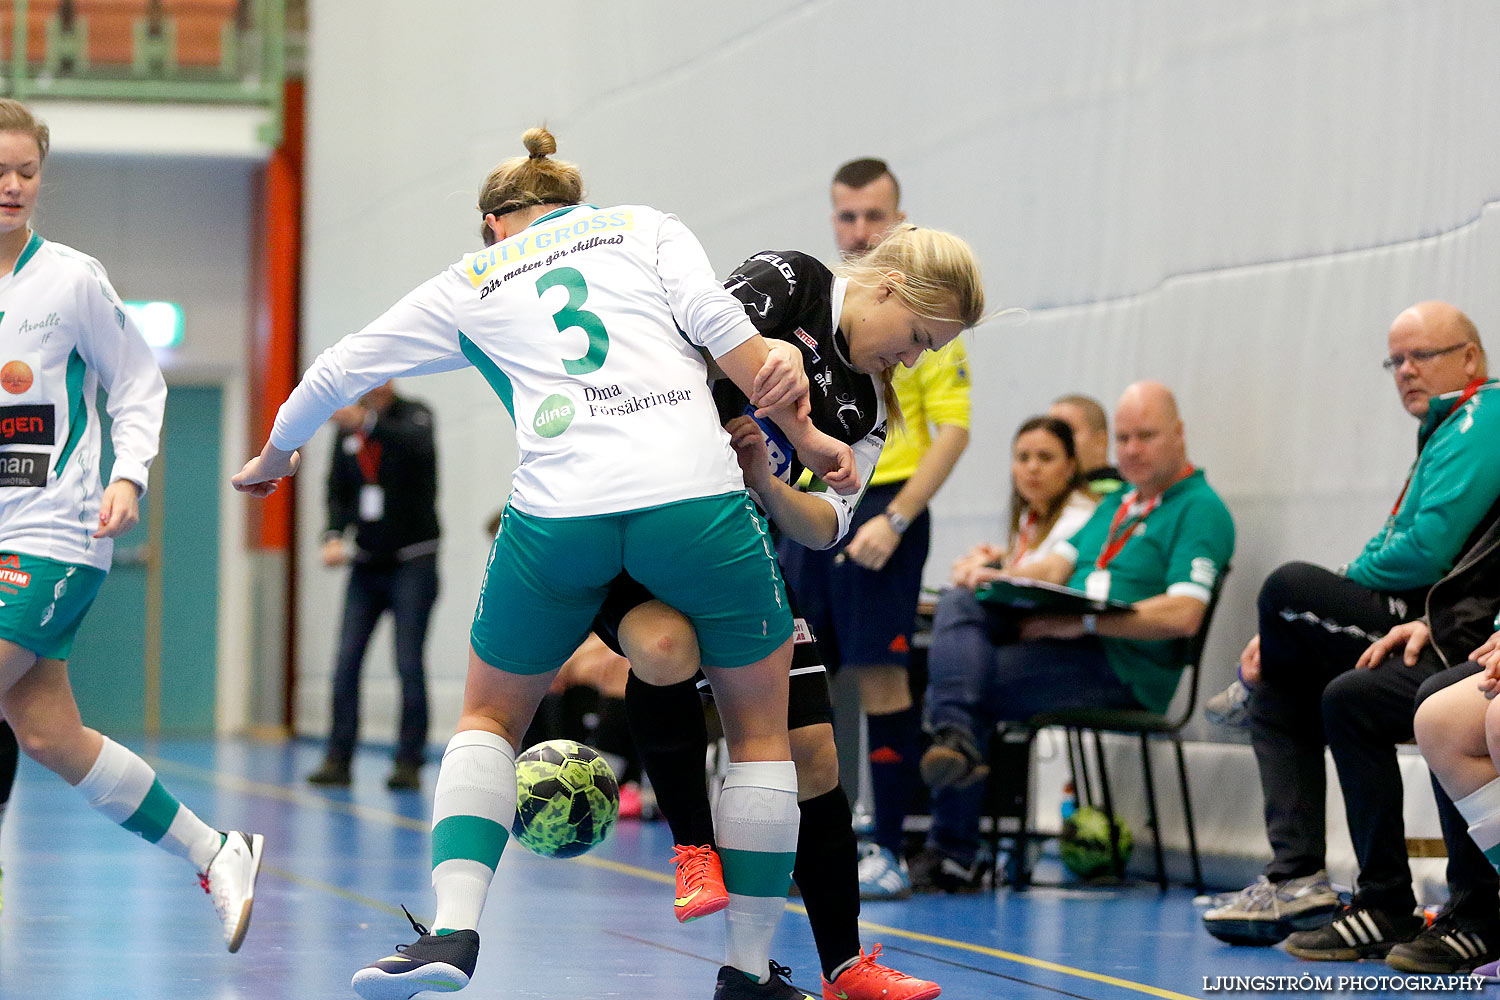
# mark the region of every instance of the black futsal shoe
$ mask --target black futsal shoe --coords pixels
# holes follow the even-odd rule
[[[815,1000],[815,998],[792,985],[788,980],[792,970],[773,961],[769,963],[770,980],[762,985],[737,968],[725,965],[719,970],[713,1000]]]
[[[456,992],[468,985],[476,964],[479,947],[479,936],[475,930],[460,930],[444,935],[433,935],[407,912],[407,918],[420,936],[415,943],[397,946],[396,953],[361,969],[352,979],[352,988],[365,1000],[406,1000],[423,991]]]

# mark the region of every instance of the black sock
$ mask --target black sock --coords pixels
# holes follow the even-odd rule
[[[17,773],[19,753],[18,744],[13,731],[7,722],[0,720],[0,809],[8,802]]]
[[[702,703],[694,680],[667,686],[647,685],[632,673],[627,680],[625,704],[630,730],[640,754],[640,762],[654,789],[659,809],[667,819],[676,844],[715,846],[704,764],[708,739]]]
[[[920,714],[913,707],[895,713],[867,716],[869,750],[875,817],[874,839],[879,845],[888,849],[899,859],[903,854],[903,826],[910,804],[914,784],[917,779],[918,757],[920,741]]]
[[[793,876],[801,893],[825,978],[830,979],[833,970],[859,954],[860,946],[858,927],[859,910],[858,853],[849,801],[841,786],[800,804],[800,828]]]

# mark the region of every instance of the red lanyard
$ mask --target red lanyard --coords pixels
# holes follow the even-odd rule
[[[375,484],[378,480],[378,472],[382,450],[381,443],[377,440],[372,440],[364,435],[359,434],[360,446],[357,456],[357,462],[367,484]]]
[[[1034,535],[1038,518],[1035,510],[1028,510],[1023,519],[1018,534],[1018,546],[1014,554],[1008,561],[1011,566],[1018,565],[1034,540]]]
[[[1138,490],[1133,490],[1124,497],[1111,522],[1104,546],[1096,560],[1096,569],[1102,570],[1107,569],[1109,565],[1120,552],[1137,527],[1145,522],[1149,516],[1159,505],[1166,490],[1156,496],[1121,530],[1121,525],[1135,502]],[[1189,464],[1167,489],[1188,477],[1196,470]]]
[[[1426,439],[1430,441],[1432,436],[1444,422],[1467,403],[1486,382],[1482,379],[1476,379],[1467,385],[1452,408],[1436,423]],[[1402,489],[1391,511],[1392,518],[1397,514],[1408,491],[1418,463],[1420,459],[1420,449],[1418,459],[1414,460]]]

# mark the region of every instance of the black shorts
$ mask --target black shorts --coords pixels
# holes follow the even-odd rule
[[[789,682],[788,729],[792,730],[820,723],[832,723],[833,715],[826,671],[815,635],[799,613],[795,593],[788,587],[788,598],[794,620],[794,646]],[[611,584],[604,602],[592,625],[593,631],[614,652],[624,655],[619,643],[618,628],[625,615],[636,607],[655,598],[650,591],[626,573],[621,573]],[[701,669],[697,675],[698,690],[707,697],[712,697],[712,691]]]

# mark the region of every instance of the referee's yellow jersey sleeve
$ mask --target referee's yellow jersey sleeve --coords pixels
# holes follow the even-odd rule
[[[926,353],[915,369],[897,368],[893,382],[902,413],[902,428],[890,437],[870,482],[873,486],[909,479],[931,444],[934,426],[953,425],[967,429],[970,424],[970,368],[961,336],[940,351]]]

